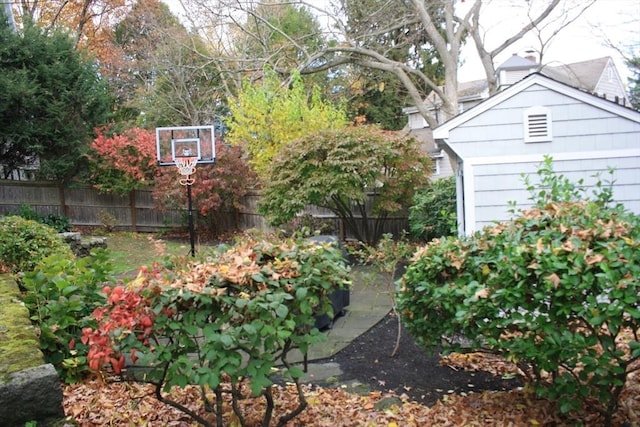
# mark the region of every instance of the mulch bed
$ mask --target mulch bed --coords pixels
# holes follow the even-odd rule
[[[418,345],[410,334],[402,326],[400,345],[395,355],[391,356],[396,344],[398,329],[397,319],[391,312],[377,324],[327,361],[338,363],[343,373],[339,379],[339,384],[349,384],[357,381],[368,389],[382,391],[392,391],[399,395],[405,394],[415,402],[430,406],[445,395],[479,392],[486,390],[500,391],[513,389],[522,385],[519,381],[498,376],[482,371],[472,372],[441,364],[440,348],[428,350]],[[332,384],[321,384],[328,387]]]

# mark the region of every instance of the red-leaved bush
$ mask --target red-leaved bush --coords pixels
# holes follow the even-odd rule
[[[93,316],[102,325],[102,329],[83,328],[82,342],[90,347],[87,357],[90,369],[98,370],[103,366],[110,364],[114,372],[119,374],[125,365],[124,354],[114,351],[114,343],[124,338],[131,333],[135,333],[138,339],[145,345],[149,344],[147,337],[151,335],[154,315],[147,302],[137,290],[120,286],[113,287],[105,286],[102,290],[108,297],[106,306],[95,309]],[[138,359],[133,348],[129,356],[134,363]]]
[[[126,194],[133,190],[152,185],[154,201],[159,209],[184,209],[187,205],[187,193],[184,186],[180,184],[181,176],[175,167],[159,167],[157,163],[155,132],[138,128],[129,129],[120,134],[110,134],[108,128],[101,128],[96,130],[97,136],[91,145],[92,153],[89,157],[92,184],[100,191],[109,193]],[[194,209],[211,224],[211,215],[222,209],[232,210],[240,207],[241,199],[257,182],[257,176],[249,166],[240,147],[231,147],[219,142],[216,146],[217,159],[215,164],[197,165],[191,190]]]
[[[104,127],[96,130],[97,136],[91,145],[92,153],[89,157],[91,174],[91,181],[95,188],[103,192],[125,194],[133,190],[152,184],[154,180],[160,173],[156,158],[156,137],[153,131],[137,128],[133,128],[125,131],[121,134],[109,134],[109,129]]]
[[[206,218],[215,212],[224,209],[232,210],[240,207],[242,198],[250,188],[254,187],[257,181],[257,174],[250,168],[239,146],[228,146],[224,144],[216,144],[216,164],[197,165],[192,186],[192,197],[194,208],[201,216]],[[156,203],[160,208],[184,208],[187,203],[187,193],[183,185],[179,182],[182,177],[174,167],[163,168],[162,172],[156,179],[153,196]]]

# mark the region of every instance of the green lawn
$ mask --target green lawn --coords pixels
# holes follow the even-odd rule
[[[109,250],[114,267],[114,273],[119,274],[136,270],[143,265],[149,265],[155,261],[161,260],[168,255],[186,256],[190,255],[190,245],[188,241],[183,242],[171,240],[166,240],[157,239],[154,234],[142,233],[133,233],[123,232],[121,233],[112,233],[107,235],[107,246]],[[164,247],[164,253],[160,250]]]

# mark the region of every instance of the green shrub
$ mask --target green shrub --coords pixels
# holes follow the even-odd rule
[[[52,214],[54,213],[43,216],[40,222],[53,228],[59,233],[68,232],[71,230],[71,225],[70,221],[68,217],[62,214]]]
[[[333,245],[316,243],[300,238],[281,240],[260,240],[248,238],[240,240],[233,246],[223,246],[208,256],[204,262],[188,263],[175,259],[163,268],[141,269],[139,276],[126,287],[118,286],[109,291],[108,305],[94,312],[100,323],[98,328],[85,334],[84,339],[91,347],[89,354],[90,364],[94,369],[111,367],[118,374],[128,358],[144,368],[144,380],[156,383],[158,398],[166,402],[161,393],[175,386],[182,387],[191,384],[201,387],[204,409],[215,414],[216,424],[222,425],[222,397],[231,395],[233,409],[240,425],[269,425],[274,407],[272,396],[272,378],[275,366],[283,366],[285,376],[297,385],[299,403],[297,409],[279,418],[282,426],[307,406],[298,379],[304,372],[288,360],[291,351],[297,349],[305,353],[311,344],[325,338],[313,326],[317,312],[329,313],[331,309],[328,294],[348,284],[348,273],[340,249]],[[250,395],[266,397],[266,409],[262,420],[245,420],[238,408],[238,402]],[[192,412],[188,414],[204,425],[214,425]],[[210,391],[215,395],[215,405],[210,396]]]
[[[599,411],[605,424],[610,424],[627,378],[640,358],[640,309],[638,305],[640,286],[640,218],[624,210],[622,206],[609,206],[611,190],[600,185],[592,200],[588,200],[583,191],[562,177],[553,173],[549,162],[539,171],[541,182],[539,188],[529,187],[537,204],[511,221],[489,227],[469,239],[445,238],[434,241],[417,251],[403,278],[398,305],[409,331],[426,345],[440,345],[442,337],[454,337],[460,334],[467,338],[472,349],[482,349],[500,354],[518,365],[538,395],[555,401],[563,414],[580,407],[581,402]],[[449,350],[459,349],[461,344],[454,344]]]
[[[444,178],[428,181],[426,185],[418,190],[414,196],[412,205],[409,210],[409,217],[408,217],[410,233],[413,238],[427,242],[433,239],[446,236],[455,235],[457,227],[456,222],[456,186],[455,177]]]
[[[32,220],[51,227],[60,233],[71,231],[71,226],[69,218],[62,214],[53,213],[45,215],[38,214],[30,205],[21,205],[20,210],[15,215],[19,216],[25,219]]]
[[[106,297],[102,290],[104,283],[113,281],[112,274],[113,270],[108,257],[108,252],[104,250],[95,250],[91,256],[76,260],[63,255],[55,255],[46,258],[36,265],[33,271],[26,273],[22,278],[22,284],[25,290],[24,301],[30,312],[31,319],[40,331],[40,346],[46,361],[54,365],[62,378],[67,382],[79,381],[89,371],[87,361],[88,346],[81,342],[83,328],[96,327],[97,323],[91,315],[96,308],[105,304]]]
[[[16,216],[5,216],[0,218],[0,270],[10,271],[14,273],[31,271],[39,261],[52,254],[59,254],[70,259],[74,257],[69,246],[60,238],[55,230],[48,226]]]

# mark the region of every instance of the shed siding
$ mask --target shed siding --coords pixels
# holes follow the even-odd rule
[[[595,151],[602,150],[608,151],[628,148],[639,145],[640,124],[587,104],[537,85],[533,85],[502,103],[451,130],[449,140],[455,142],[456,151],[465,159],[481,156],[526,154],[565,153],[581,150]],[[534,105],[545,106],[551,110],[553,139],[551,142],[534,143],[523,143],[524,132],[523,110]]]
[[[529,195],[523,180],[523,174],[528,175],[531,183],[535,184],[539,182],[537,172],[540,162],[502,163],[498,157],[495,164],[478,164],[473,167],[473,183],[475,195],[475,230],[479,230],[498,221],[508,220],[511,216],[509,202],[514,200],[518,209],[525,209],[531,206]],[[556,172],[563,175],[576,184],[582,178],[588,195],[593,193],[595,183],[599,180],[594,176],[599,173],[601,182],[605,184],[612,179],[615,181],[613,195],[615,202],[623,203],[630,211],[640,214],[640,152],[634,156],[614,158],[610,157],[593,159],[586,158],[574,160],[554,160],[553,167]],[[615,170],[612,178],[608,173],[609,166]]]
[[[589,195],[593,193],[597,173],[603,185],[612,179],[614,201],[624,204],[628,210],[640,215],[640,115],[632,110],[626,109],[539,75],[531,76],[489,99],[475,110],[464,113],[434,132],[437,138],[446,138],[450,151],[454,153],[460,166],[458,173],[458,191],[463,190],[463,195],[457,195],[460,229],[469,234],[495,222],[511,219],[513,207],[508,202],[515,202],[517,210],[531,207],[530,195],[523,181],[523,174],[529,175],[531,183],[536,184],[538,179],[537,172],[545,156],[552,156],[554,170],[575,183],[582,179]],[[551,120],[551,141],[537,142],[525,142],[525,111],[533,107],[544,107]],[[613,178],[607,171],[614,168]]]

